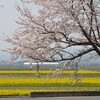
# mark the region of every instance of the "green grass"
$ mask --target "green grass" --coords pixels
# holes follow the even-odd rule
[[[28,83],[30,84],[0,84],[0,87],[100,87],[100,84],[96,83],[95,84],[93,83],[89,84],[91,83],[77,83],[73,85],[71,84],[63,83],[65,84],[59,83],[51,83],[41,84],[37,83],[39,84],[35,83],[34,84]]]
[[[29,73],[7,73],[3,74],[5,73],[0,73],[0,78],[8,78],[6,77],[13,78],[11,77],[15,78],[13,77],[18,78],[27,78],[25,77],[29,78],[27,77],[32,78],[38,77],[35,75],[37,74]],[[78,74],[78,77],[84,78],[87,77],[100,77],[100,73],[92,74],[88,73],[90,74]],[[57,78],[61,78],[59,77],[64,78],[70,77],[70,74],[66,73],[68,74],[64,74],[56,76]],[[45,74],[41,73],[40,76],[42,78],[48,77],[47,76],[48,74],[43,73]],[[51,73],[51,75],[52,75],[52,74]]]
[[[24,89],[23,90],[28,89],[31,90],[29,89],[38,90],[74,90],[79,89],[77,90],[87,89],[91,89],[92,91],[92,89],[96,90],[100,90],[100,87],[0,87],[0,89],[7,89],[8,90],[13,89],[11,90],[16,89],[22,89],[20,90]]]

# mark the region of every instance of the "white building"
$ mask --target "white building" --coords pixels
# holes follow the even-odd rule
[[[40,66],[41,64],[44,65],[58,65],[60,63],[56,62],[40,62],[38,63]],[[30,63],[29,62],[25,62],[24,65],[30,65]],[[37,63],[32,63],[32,65],[36,65],[38,64]]]

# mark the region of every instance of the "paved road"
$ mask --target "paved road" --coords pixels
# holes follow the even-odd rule
[[[82,96],[76,97],[34,97],[22,96],[23,97],[19,96],[21,97],[13,96],[15,97],[11,97],[5,96],[7,97],[0,97],[0,100],[100,100],[100,96],[86,96],[80,97]]]

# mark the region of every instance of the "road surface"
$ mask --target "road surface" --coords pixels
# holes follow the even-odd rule
[[[36,97],[22,96],[18,97],[20,96],[3,96],[5,97],[0,97],[0,100],[100,100],[100,96],[80,96],[74,97],[76,96],[72,97]]]

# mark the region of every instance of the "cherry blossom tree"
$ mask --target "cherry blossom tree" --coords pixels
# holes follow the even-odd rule
[[[18,57],[27,58],[35,60],[51,62],[68,61],[78,60],[79,62],[79,58],[80,58],[86,54],[90,54],[88,59],[92,57],[100,57],[100,0],[32,0],[31,4],[32,3],[34,2],[35,4],[39,6],[39,7],[38,11],[36,15],[33,14],[34,10],[35,9],[30,9],[26,7],[23,8],[17,5],[17,9],[19,13],[20,11],[21,17],[20,15],[19,19],[15,22],[19,24],[19,27],[15,32],[12,38],[9,37],[5,40],[13,45],[5,51],[10,52],[12,56],[12,60],[16,60]]]

